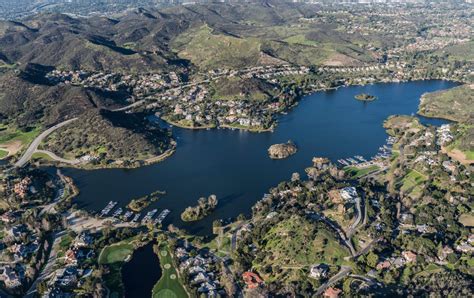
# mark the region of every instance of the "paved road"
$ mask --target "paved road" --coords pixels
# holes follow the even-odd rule
[[[57,258],[57,251],[59,247],[59,244],[62,238],[65,234],[65,231],[61,231],[56,233],[53,237],[52,246],[47,262],[36,280],[33,283],[25,296],[26,297],[35,297],[37,291],[36,287],[39,282],[49,277],[54,271],[54,266],[56,262]]]
[[[327,282],[320,286],[313,297],[317,297],[321,295],[325,290],[333,284],[337,282],[346,276],[351,272],[352,268],[347,266],[342,266],[340,271],[335,275],[330,278]]]
[[[357,197],[355,200],[356,208],[357,212],[357,216],[355,221],[351,225],[347,233],[347,238],[351,238],[355,231],[355,230],[361,221],[362,217],[361,204],[361,198]]]
[[[53,153],[53,152],[45,150],[37,150],[34,152],[46,154],[54,160],[63,163],[71,164],[72,165],[80,163],[80,160],[76,159],[73,160],[67,159],[62,158]]]
[[[144,101],[146,100],[140,100],[136,102],[126,106],[119,108],[111,110],[112,111],[114,112],[123,111],[127,110],[140,105],[146,102]]]
[[[53,126],[49,128],[36,137],[27,149],[21,158],[16,162],[14,166],[17,167],[23,167],[30,159],[33,154],[37,149],[37,148],[42,141],[50,134],[56,130],[78,119],[79,118],[73,118],[60,123]]]
[[[244,224],[245,223],[241,223],[233,230],[231,240],[231,251],[234,251],[236,249],[237,243],[238,233],[240,230],[240,229]]]

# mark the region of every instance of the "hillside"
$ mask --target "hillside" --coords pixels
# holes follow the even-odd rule
[[[105,110],[91,110],[82,114],[78,121],[57,131],[47,138],[44,149],[49,150],[60,156],[64,156],[70,158],[75,158],[85,155],[89,155],[96,158],[96,163],[106,166],[112,164],[129,166],[136,161],[143,161],[161,154],[165,152],[169,147],[169,137],[164,131],[148,122],[143,114],[126,114],[122,112],[112,112]]]
[[[472,104],[474,101],[474,85],[463,85],[451,89],[425,94],[422,97],[420,103],[418,112],[419,114],[427,117],[440,118],[446,119],[458,122],[467,122],[472,123],[474,116],[474,105]]]
[[[44,125],[48,126],[59,122],[65,119],[77,116],[87,110],[95,108],[113,108],[122,106],[125,102],[125,98],[122,94],[101,92],[95,90],[82,88],[69,85],[58,85],[54,86],[48,85],[42,80],[41,67],[36,65],[28,65],[25,70],[17,74],[10,72],[2,76],[0,82],[0,117],[5,122],[21,127]]]
[[[342,33],[335,24],[325,24],[317,19],[318,7],[313,5],[285,3],[270,5],[265,2],[251,4],[231,3],[233,4],[215,3],[187,6],[178,6],[161,10],[135,9],[114,18],[98,17],[80,18],[62,14],[46,13],[28,17],[20,22],[0,21],[0,59],[2,65],[34,63],[65,69],[79,69],[138,72],[178,68],[187,65],[185,59],[204,69],[224,67],[236,68],[261,64],[260,55],[266,54],[291,63],[306,64],[347,64],[356,65],[363,62],[374,61],[373,55],[359,46],[370,44],[380,44],[379,37]],[[311,23],[303,22],[303,18],[314,18]]]

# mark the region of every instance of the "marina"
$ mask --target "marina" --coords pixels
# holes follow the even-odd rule
[[[150,223],[157,224],[161,224],[164,220],[171,212],[168,208],[161,211],[157,217],[153,221],[153,217],[158,213],[158,209],[154,209],[146,213],[146,215],[140,220],[141,213],[135,213],[130,210],[125,210],[121,207],[119,207],[112,213],[111,218],[115,218],[115,220],[129,221],[131,219],[130,223],[141,224],[145,224]],[[116,207],[118,203],[113,201],[111,201],[102,209],[101,214],[102,217],[106,217]]]
[[[118,202],[110,201],[107,205],[101,212],[101,216],[105,216],[116,206]]]
[[[157,224],[161,224],[163,221],[171,211],[168,209],[166,209],[162,211],[155,220],[154,223]]]

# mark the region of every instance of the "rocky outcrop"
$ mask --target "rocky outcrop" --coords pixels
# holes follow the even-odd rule
[[[283,159],[288,157],[296,153],[297,152],[297,148],[296,146],[293,142],[289,141],[287,143],[275,144],[269,147],[268,152],[270,158],[275,159]]]

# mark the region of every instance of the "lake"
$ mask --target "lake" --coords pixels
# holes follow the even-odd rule
[[[374,156],[387,137],[386,133],[382,126],[384,120],[390,115],[399,114],[411,115],[416,113],[420,96],[424,93],[454,87],[458,83],[436,80],[399,83],[385,83],[363,86],[353,86],[325,92],[320,92],[304,97],[297,106],[286,115],[280,116],[278,125],[274,132],[260,133],[224,129],[204,130],[190,130],[173,128],[173,134],[178,143],[177,149],[174,155],[160,163],[136,169],[114,169],[90,170],[64,169],[64,174],[71,176],[80,189],[80,193],[76,200],[79,206],[88,210],[100,210],[111,200],[119,201],[119,206],[124,207],[130,200],[147,194],[156,190],[163,190],[168,193],[147,209],[157,208],[161,210],[167,208],[172,211],[164,223],[172,223],[193,233],[203,235],[211,233],[212,220],[223,218],[234,217],[241,213],[250,214],[251,206],[258,200],[272,187],[282,181],[290,179],[292,172],[304,173],[304,169],[310,165],[312,157],[317,156],[327,157],[333,160],[361,155],[367,158]],[[219,206],[213,214],[199,222],[187,223],[180,221],[180,214],[187,206],[195,205],[198,197],[216,194],[219,200]],[[298,152],[286,160],[271,160],[266,153],[270,145],[288,141],[293,140],[298,147]],[[377,96],[374,102],[362,102],[354,99],[355,94],[366,93]],[[423,123],[438,125],[444,121],[433,119],[427,119],[420,117]]]

